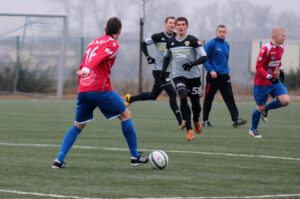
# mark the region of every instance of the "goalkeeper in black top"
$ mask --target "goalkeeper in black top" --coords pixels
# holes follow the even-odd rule
[[[176,100],[176,92],[169,78],[170,70],[170,64],[166,67],[165,72],[166,80],[162,82],[161,78],[164,54],[165,49],[167,40],[168,40],[177,34],[173,32],[175,27],[175,17],[167,17],[165,20],[165,31],[155,34],[148,38],[143,41],[141,45],[143,51],[149,64],[155,64],[152,72],[154,79],[154,84],[151,92],[145,92],[135,96],[128,94],[125,97],[125,103],[127,107],[132,103],[136,101],[156,100],[163,90],[165,90],[169,97],[170,106],[178,122],[180,130],[184,128],[184,124],[182,120],[181,114]],[[147,46],[152,44],[156,45],[155,46],[156,54],[156,59],[150,56],[148,52]]]
[[[200,68],[197,66],[207,61],[207,56],[205,51],[200,41],[195,37],[191,35],[187,34],[188,23],[187,19],[183,17],[178,17],[175,22],[175,26],[177,33],[176,37],[171,38],[167,43],[163,62],[162,81],[167,81],[166,78],[167,73],[165,72],[172,56],[174,62],[173,67],[172,74],[173,80],[176,86],[176,90],[179,96],[180,100],[180,107],[183,119],[185,123],[187,131],[187,140],[189,141],[194,139],[194,133],[191,124],[191,111],[192,108],[194,126],[196,133],[200,134],[202,127],[199,120],[201,109],[200,103],[201,91]],[[192,105],[190,110],[188,103],[188,96],[190,99]]]

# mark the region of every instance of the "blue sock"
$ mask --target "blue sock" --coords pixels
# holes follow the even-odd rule
[[[120,122],[122,126],[122,131],[124,136],[126,139],[131,155],[131,156],[136,157],[140,156],[137,150],[137,140],[136,133],[134,129],[133,124],[131,119]]]
[[[267,104],[266,108],[266,112],[267,111],[271,109],[275,109],[283,106],[279,100],[277,99]]]
[[[252,114],[252,122],[250,130],[252,130],[252,131],[257,129],[260,119],[260,117],[262,113],[263,112],[260,112],[256,109],[255,109]]]
[[[57,160],[61,161],[59,162],[64,162],[64,159],[70,149],[75,142],[77,138],[81,131],[78,127],[74,126],[72,126],[67,132],[65,135],[60,151],[57,157]]]

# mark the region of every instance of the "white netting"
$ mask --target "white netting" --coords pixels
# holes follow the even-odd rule
[[[0,16],[0,57],[1,61],[0,66],[0,91],[13,92],[46,93],[54,93],[57,91],[58,69],[63,51],[62,44],[64,37],[64,18],[51,16],[47,17],[29,16]]]

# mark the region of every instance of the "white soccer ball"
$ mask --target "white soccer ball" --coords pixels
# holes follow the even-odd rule
[[[166,168],[166,167],[168,164],[168,156],[164,151],[160,150],[156,150],[150,153],[152,154],[149,155],[149,159],[150,165],[153,169],[162,169]]]

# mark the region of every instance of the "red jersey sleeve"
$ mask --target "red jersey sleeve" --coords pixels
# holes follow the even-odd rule
[[[260,50],[256,64],[256,69],[257,73],[258,73],[263,76],[266,77],[268,74],[265,68],[264,69],[264,64],[267,60],[268,54],[268,48],[269,47],[265,46]]]

